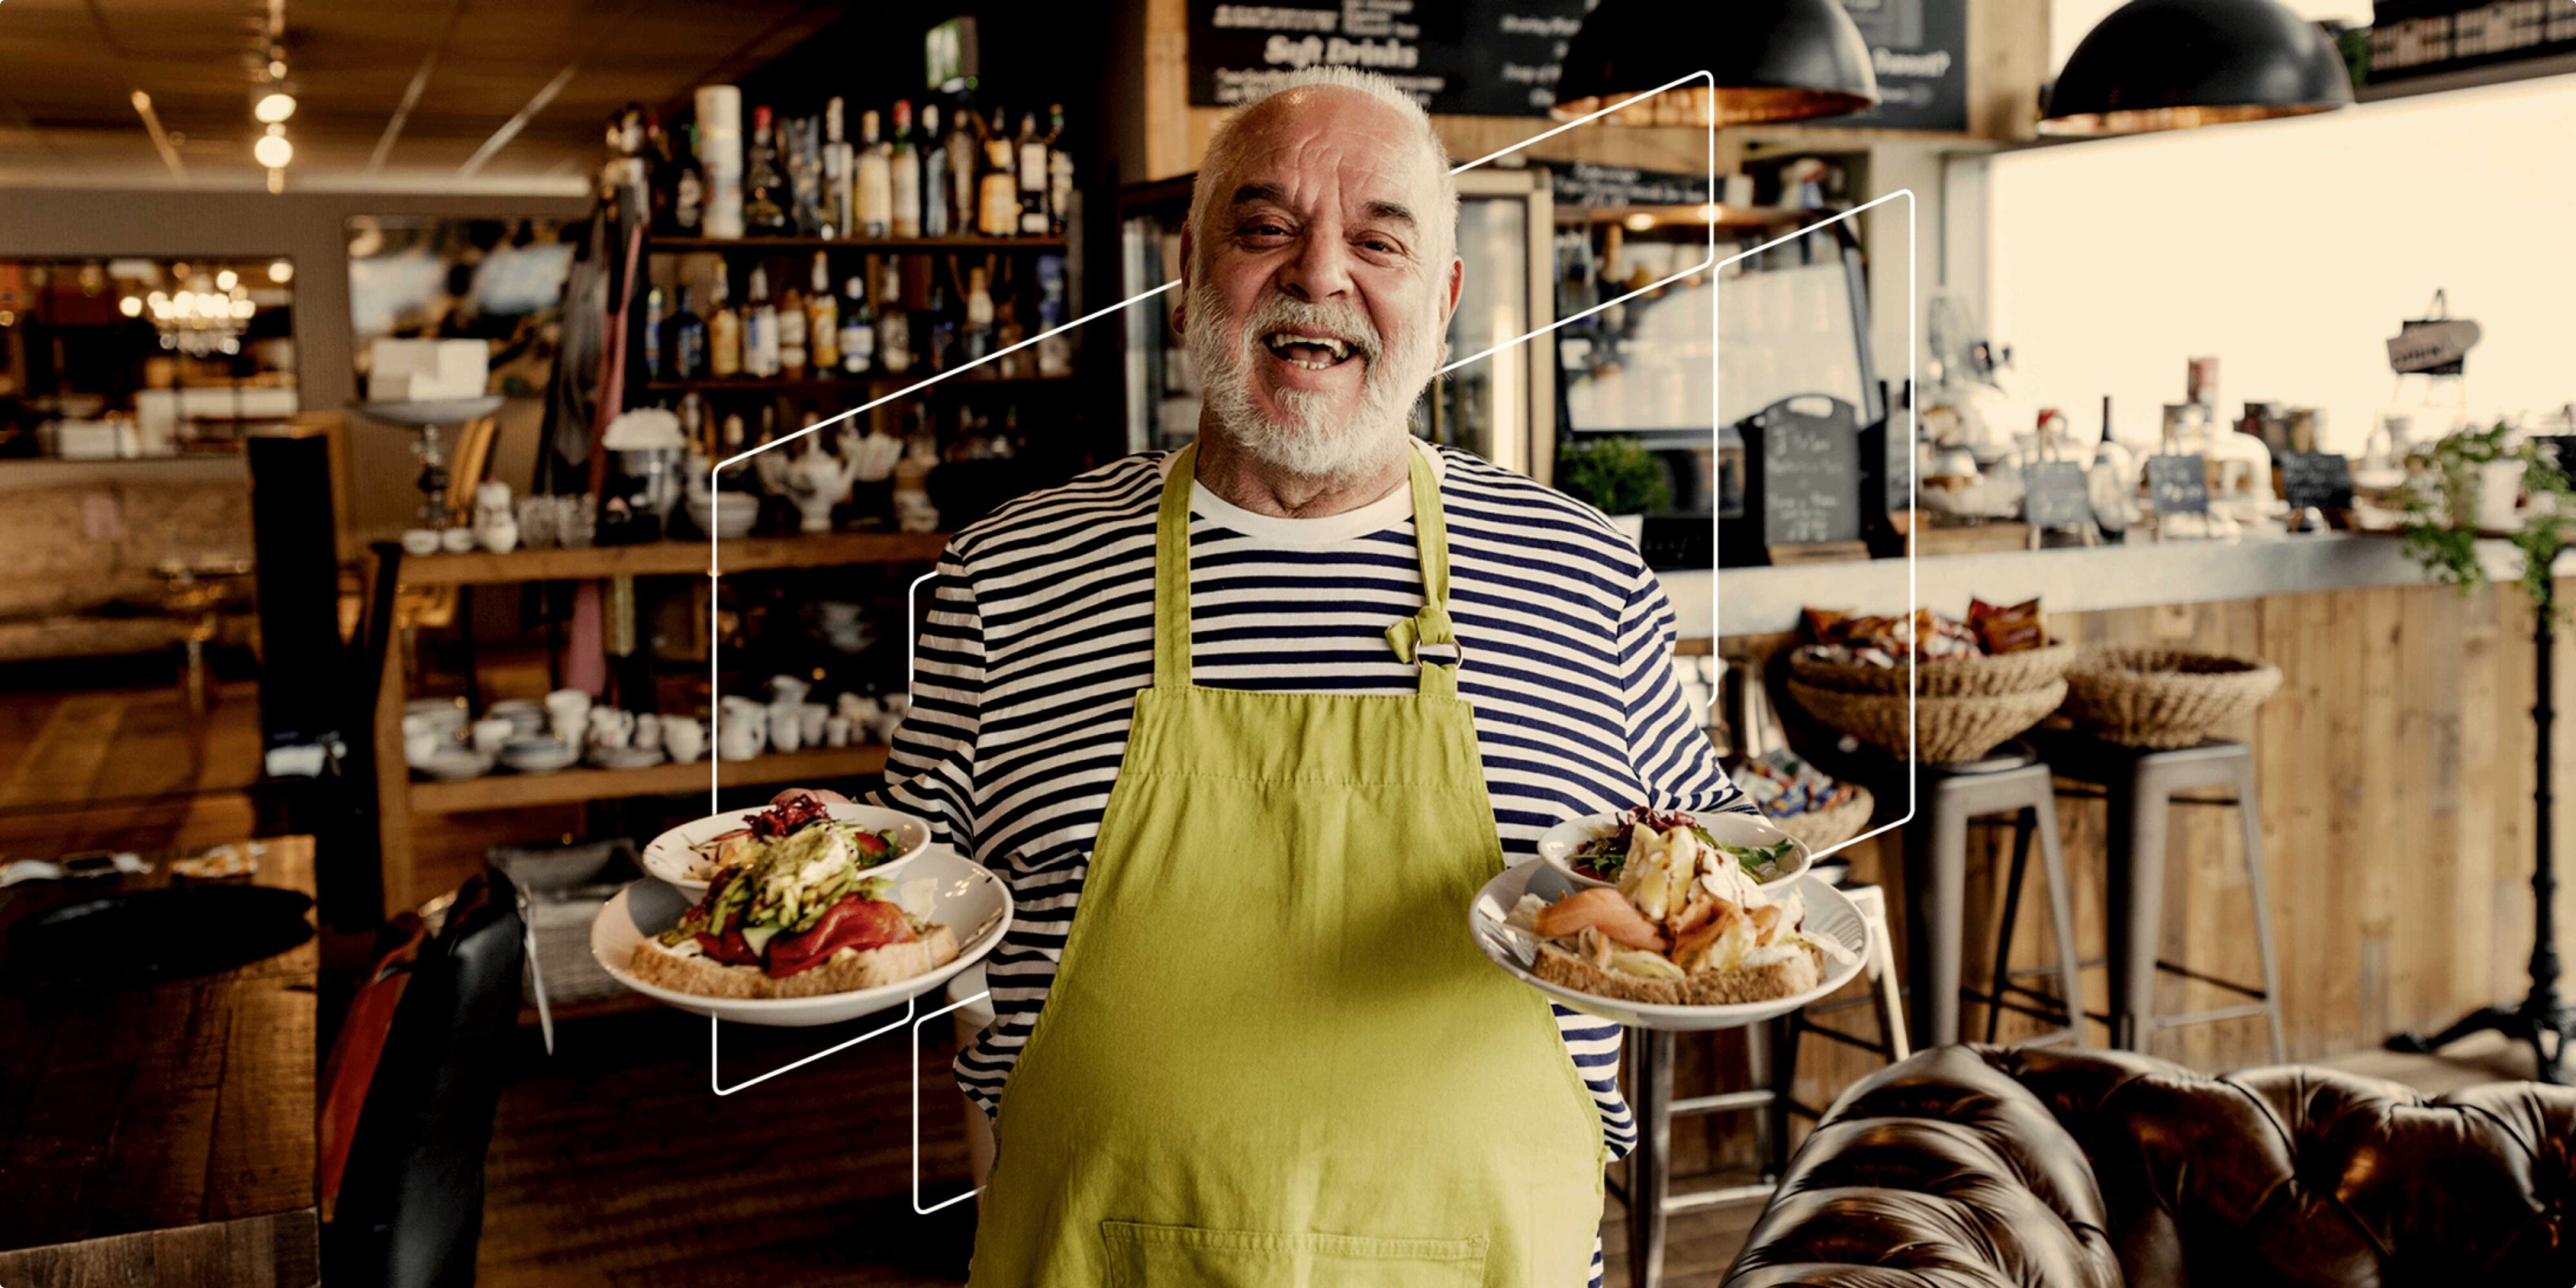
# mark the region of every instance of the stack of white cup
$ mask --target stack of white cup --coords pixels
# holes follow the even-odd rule
[[[744,144],[740,90],[734,85],[704,85],[695,90],[698,158],[706,183],[703,234],[711,239],[739,239],[744,235],[742,183],[744,164]]]

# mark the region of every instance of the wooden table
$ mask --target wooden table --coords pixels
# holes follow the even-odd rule
[[[225,973],[118,991],[0,991],[0,1197],[0,1284],[226,1284],[303,1288],[318,1281],[316,1198],[316,940]],[[156,855],[153,873],[102,881],[21,884],[0,892],[0,937],[18,919],[71,899],[171,885],[165,855]],[[314,893],[313,847],[310,837],[269,838],[253,883]]]

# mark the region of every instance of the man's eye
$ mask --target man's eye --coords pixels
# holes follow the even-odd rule
[[[1242,228],[1243,235],[1250,237],[1275,237],[1287,235],[1287,229],[1274,223],[1261,222],[1247,225]]]
[[[1395,245],[1381,238],[1366,238],[1361,242],[1362,248],[1381,253],[1396,253],[1398,249]]]

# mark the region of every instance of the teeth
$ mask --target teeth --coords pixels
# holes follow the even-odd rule
[[[1330,352],[1339,360],[1348,356],[1348,346],[1341,340],[1328,337],[1315,337],[1282,333],[1275,333],[1268,338],[1272,347],[1301,344],[1324,348]],[[1318,366],[1329,364],[1311,364],[1301,363],[1297,365]]]

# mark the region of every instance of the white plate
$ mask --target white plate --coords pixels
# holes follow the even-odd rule
[[[642,866],[652,876],[685,893],[693,902],[708,889],[706,862],[692,847],[697,843],[745,827],[750,818],[769,807],[764,805],[701,818],[668,830],[650,841],[641,857]],[[854,803],[831,804],[829,818],[878,831],[894,831],[897,842],[896,856],[863,872],[870,877],[887,875],[917,855],[929,844],[931,832],[927,821],[911,814]]]
[[[647,767],[661,763],[666,758],[661,750],[630,747],[616,748],[606,747],[594,748],[590,757],[595,766],[605,769],[630,769]]]
[[[947,964],[913,978],[880,987],[811,997],[763,999],[714,999],[645,984],[626,971],[636,945],[674,924],[692,901],[666,885],[650,879],[629,884],[602,908],[591,929],[591,953],[600,967],[623,986],[678,1009],[731,1022],[774,1027],[805,1027],[839,1023],[886,1009],[931,991],[993,951],[1011,921],[1013,905],[1006,885],[988,871],[943,846],[930,849],[905,877],[935,881],[930,919],[949,926],[961,945],[958,956]]]
[[[1767,821],[1750,814],[1727,812],[1691,816],[1717,843],[1764,848],[1785,840],[1793,842],[1792,852],[1779,863],[1779,876],[1756,883],[1765,893],[1786,888],[1805,876],[1814,861],[1808,847]],[[1571,819],[1555,826],[1542,836],[1537,847],[1540,858],[1576,888],[1613,884],[1574,872],[1571,866],[1571,855],[1588,841],[1609,834],[1625,811]]]
[[[1479,948],[1504,972],[1576,1009],[1629,1026],[1663,1030],[1696,1031],[1741,1027],[1787,1014],[1835,992],[1859,972],[1868,952],[1868,927],[1855,905],[1838,890],[1818,880],[1806,880],[1798,890],[1806,905],[1805,930],[1838,942],[1850,952],[1850,960],[1838,963],[1828,954],[1820,986],[1804,994],[1765,1002],[1714,1006],[1657,1005],[1588,994],[1539,978],[1530,968],[1536,959],[1538,939],[1507,924],[1509,912],[1525,891],[1553,899],[1574,888],[1564,875],[1541,860],[1528,860],[1500,874],[1481,889],[1469,912],[1470,927]]]

